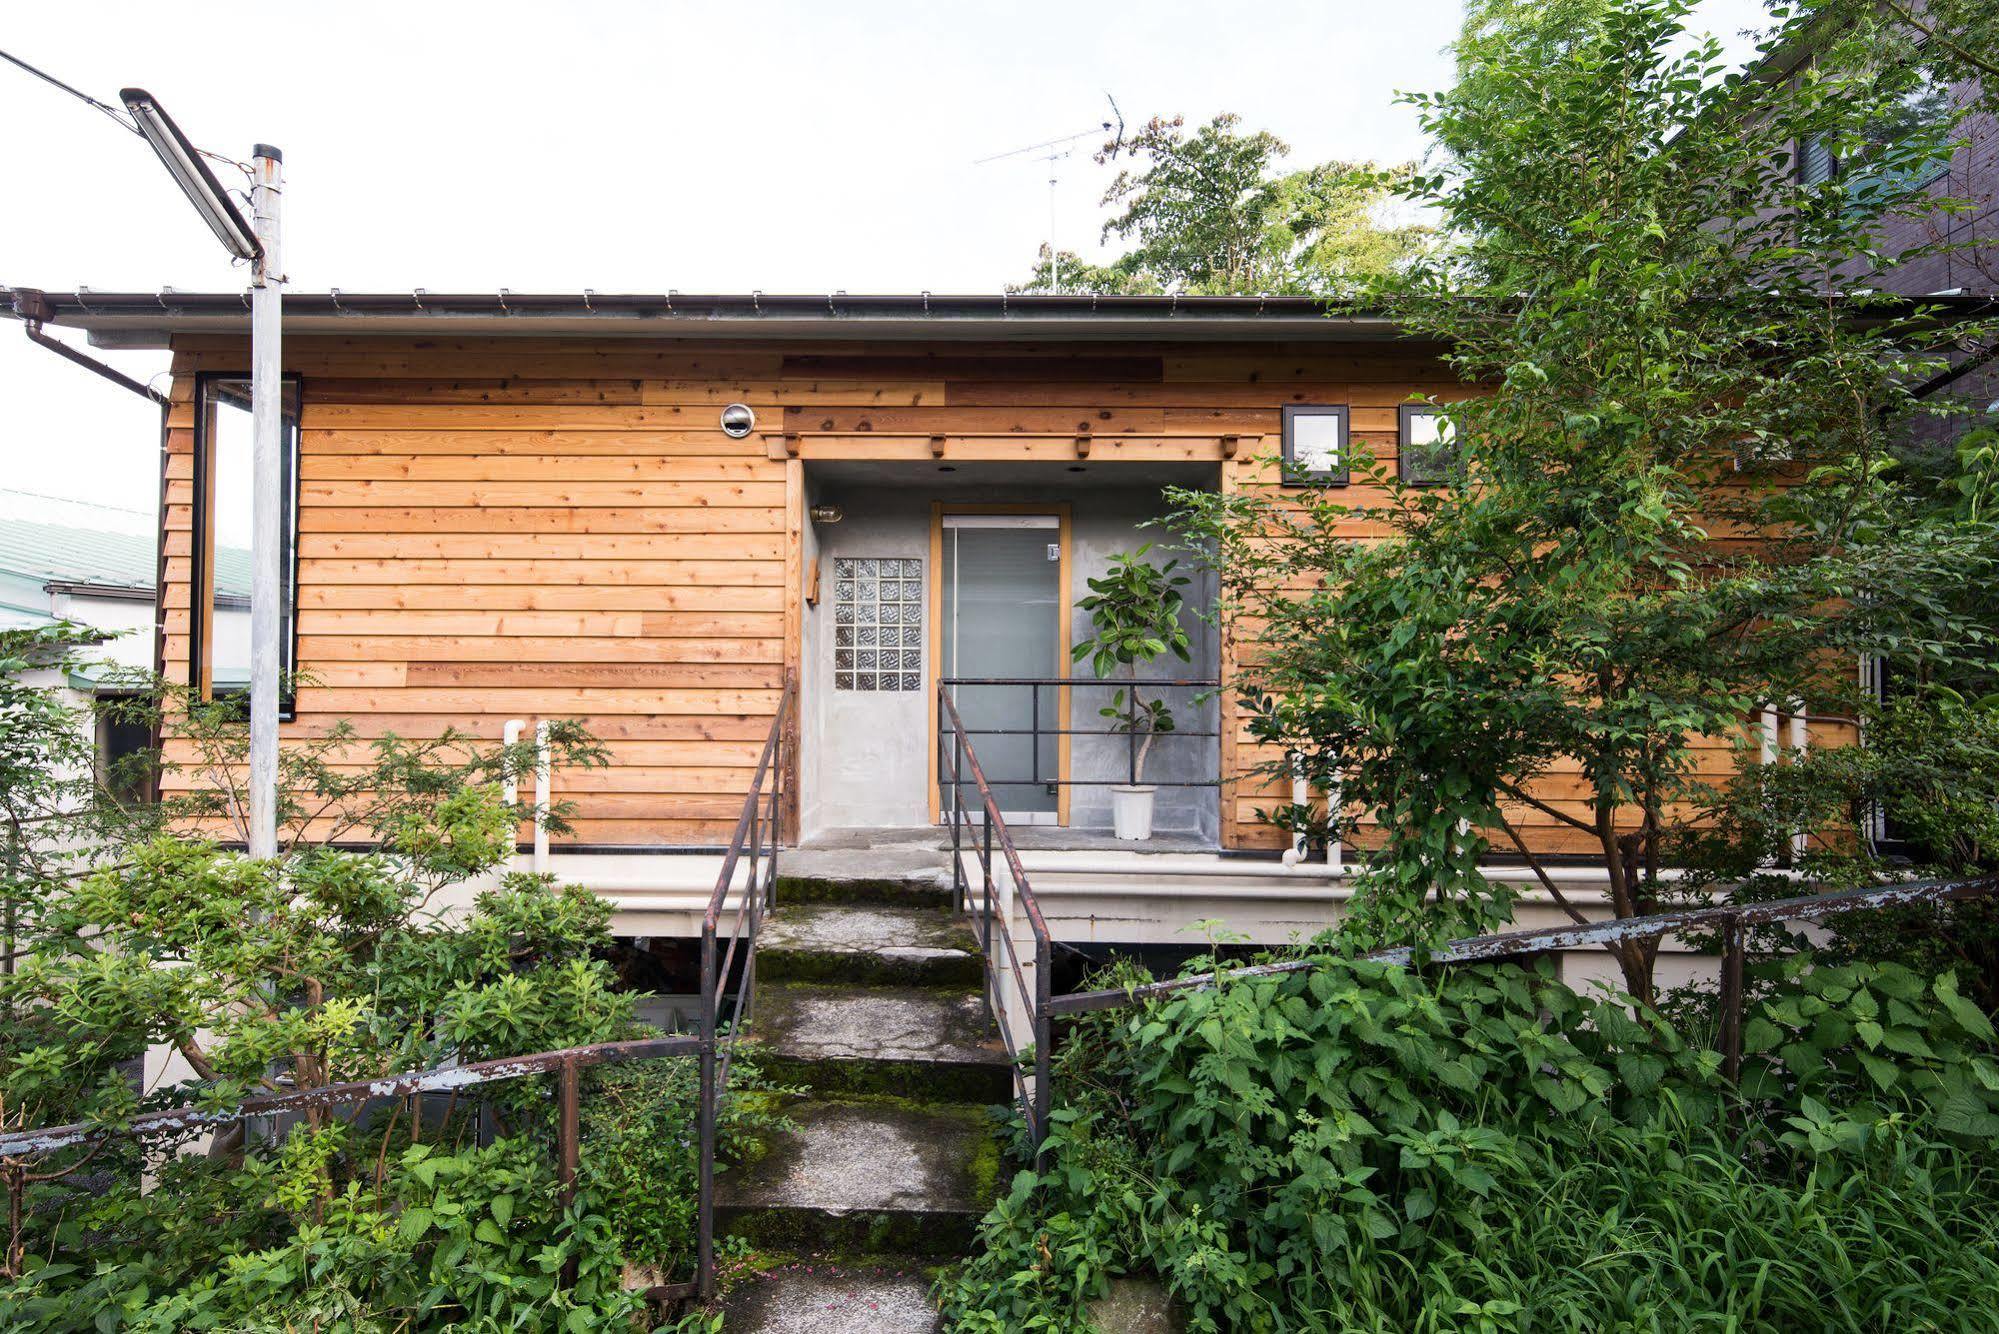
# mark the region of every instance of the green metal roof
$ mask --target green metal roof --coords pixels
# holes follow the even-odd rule
[[[0,572],[45,583],[66,583],[154,591],[158,577],[156,538],[152,536],[0,517]],[[243,548],[221,547],[216,548],[216,583],[218,595],[248,597],[250,585],[250,553]]]

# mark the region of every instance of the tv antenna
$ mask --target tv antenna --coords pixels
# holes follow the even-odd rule
[[[973,165],[985,165],[1014,158],[1029,157],[1048,163],[1049,211],[1048,246],[1050,257],[1050,291],[1059,288],[1059,252],[1056,241],[1057,193],[1059,178],[1058,163],[1072,156],[1079,141],[1111,133],[1112,138],[1103,151],[1106,157],[1115,156],[1123,144],[1124,120],[1114,98],[1106,95],[1114,120],[1105,120],[1093,129],[998,153],[975,161]]]

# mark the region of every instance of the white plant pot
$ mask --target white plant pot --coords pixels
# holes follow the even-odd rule
[[[1118,840],[1143,841],[1151,838],[1156,787],[1151,785],[1114,785],[1110,789],[1112,795],[1114,835]]]

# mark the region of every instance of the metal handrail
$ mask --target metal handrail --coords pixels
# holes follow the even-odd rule
[[[975,917],[982,958],[982,992],[1008,1056],[1017,1095],[1037,1157],[1047,1130],[1050,1099],[1051,1012],[1050,1008],[1052,937],[1008,829],[949,693],[949,682],[939,682],[939,719],[954,745],[946,747],[939,735],[940,771],[949,763],[953,889],[961,910],[975,911],[963,860],[963,838],[971,817],[964,803],[964,779],[968,773],[976,790],[983,817],[978,848],[982,884]],[[993,852],[996,838],[1012,884],[1034,939],[1034,979],[1030,985],[1012,935],[1011,915],[995,912]],[[1025,1006],[1032,1030],[1033,1082],[1030,1089],[1021,1059],[1023,1044],[1018,1041],[1001,995],[1002,978],[1009,974]],[[996,950],[996,938],[1005,951],[1004,968]]]
[[[785,744],[796,702],[796,678],[788,675],[702,923],[700,978],[700,1053],[697,1286],[705,1299],[714,1289],[714,1174],[719,1100],[726,1094],[729,1071],[739,1037],[753,1016],[755,983],[754,960],[758,934],[765,912],[773,905],[785,811]],[[727,952],[718,958],[718,938],[727,898],[746,855],[748,870],[729,931]],[[738,985],[723,1038],[722,1008],[740,947],[743,956]]]
[[[1000,778],[997,785],[1009,787],[1103,787],[1137,783],[1140,733],[1136,728],[1137,687],[1152,689],[1218,689],[1222,683],[1218,678],[1114,678],[1055,676],[1047,677],[943,677],[938,680],[939,689],[963,687],[1028,687],[1032,711],[1030,728],[964,728],[966,737],[999,736],[1031,736],[1030,761],[1034,774],[1023,779]],[[1126,741],[1127,775],[1123,780],[1103,779],[1047,778],[1040,775],[1040,738],[1047,736],[1125,737]],[[1126,726],[1103,728],[1048,727],[1041,726],[1041,688],[1128,690]],[[1151,741],[1220,738],[1220,729],[1177,729],[1148,735]],[[1219,778],[1198,780],[1153,780],[1148,786],[1175,788],[1215,788],[1223,785]],[[940,746],[943,740],[940,714]]]

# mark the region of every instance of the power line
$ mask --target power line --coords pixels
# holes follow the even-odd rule
[[[108,104],[85,93],[39,68],[4,50],[0,50],[0,58],[57,88],[109,117],[122,128],[137,135],[142,133],[129,116]],[[194,151],[216,162],[235,167],[247,176],[254,174],[249,164],[197,146]]]
[[[102,112],[128,131],[136,134],[140,133],[137,126],[124,114],[107,104],[86,94],[43,70],[1,49],[0,57],[90,106]]]

